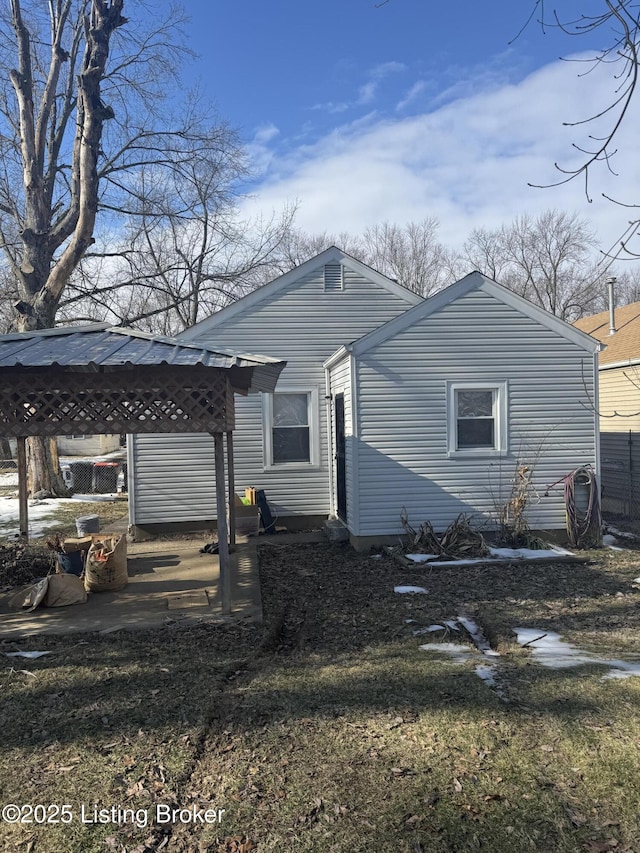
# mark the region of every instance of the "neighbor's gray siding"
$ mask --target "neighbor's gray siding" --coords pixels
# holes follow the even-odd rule
[[[414,528],[427,519],[438,529],[443,529],[460,513],[479,512],[490,518],[509,494],[516,460],[535,466],[536,494],[529,516],[530,525],[544,529],[562,528],[565,522],[562,488],[556,487],[549,497],[543,497],[546,486],[581,464],[596,463],[593,399],[593,355],[481,290],[471,292],[360,356],[357,362],[358,408],[358,497],[361,523],[351,532],[359,536],[400,533],[400,511],[405,505]],[[501,457],[447,457],[447,381],[508,381],[508,452]]]
[[[247,399],[236,397],[236,431],[234,435],[237,491],[242,492],[246,485],[265,489],[272,510],[278,515],[327,514],[330,506],[326,411],[324,406],[325,386],[324,361],[342,345],[360,337],[409,308],[411,304],[344,266],[344,291],[324,293],[323,266],[300,278],[253,307],[224,321],[190,341],[287,359],[287,364],[278,383],[278,390],[285,391],[289,388],[317,389],[319,403],[317,428],[320,432],[320,465],[316,468],[284,469],[280,472],[264,470],[261,404],[260,395],[250,395]],[[183,438],[136,435],[132,483],[131,522],[138,525],[178,521],[203,520],[215,517],[214,469],[209,440],[187,435]]]

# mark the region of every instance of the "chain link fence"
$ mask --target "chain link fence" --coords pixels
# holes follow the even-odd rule
[[[68,458],[61,462],[61,472],[66,485],[74,494],[108,494],[127,491],[127,463],[123,461],[96,461],[89,459],[82,459],[72,462]],[[17,464],[11,447],[5,447],[0,449],[5,449],[5,453],[0,453],[0,472],[10,473],[17,470]]]

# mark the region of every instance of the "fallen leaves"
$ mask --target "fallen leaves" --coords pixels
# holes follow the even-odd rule
[[[246,836],[235,836],[225,838],[222,843],[218,846],[218,853],[251,853],[251,851],[257,850],[257,846],[255,842]]]

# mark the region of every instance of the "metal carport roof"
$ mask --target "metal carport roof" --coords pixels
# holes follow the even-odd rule
[[[23,535],[28,536],[25,438],[29,436],[49,436],[114,432],[144,433],[210,432],[214,439],[216,474],[216,497],[223,610],[230,611],[230,589],[225,479],[228,483],[231,535],[233,540],[233,492],[234,488],[232,434],[235,424],[234,392],[245,394],[251,391],[273,391],[286,362],[269,357],[228,351],[103,324],[96,324],[0,335],[0,434],[17,438],[20,493],[20,522]],[[228,472],[225,478],[224,441],[227,437]]]

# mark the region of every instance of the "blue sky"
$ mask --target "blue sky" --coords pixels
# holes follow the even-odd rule
[[[380,7],[372,0],[187,0],[189,40],[199,56],[188,71],[223,117],[239,130],[248,147],[257,176],[245,207],[249,215],[269,215],[287,203],[298,203],[297,223],[308,231],[358,232],[378,221],[405,222],[435,215],[440,221],[440,238],[454,246],[475,226],[494,227],[523,213],[536,213],[551,207],[580,211],[591,220],[604,242],[614,241],[633,214],[602,200],[603,190],[627,201],[640,200],[640,167],[632,142],[639,130],[636,116],[631,116],[621,140],[615,181],[603,168],[593,174],[591,205],[578,181],[563,187],[540,190],[526,184],[557,181],[554,160],[569,166],[576,155],[571,142],[583,143],[586,134],[598,128],[565,128],[562,122],[582,119],[606,103],[613,87],[603,67],[584,77],[587,66],[558,59],[592,46],[532,23],[520,33],[531,11],[533,2],[460,0],[449,4],[415,0],[391,0]],[[601,7],[599,0],[562,0],[562,11]]]

